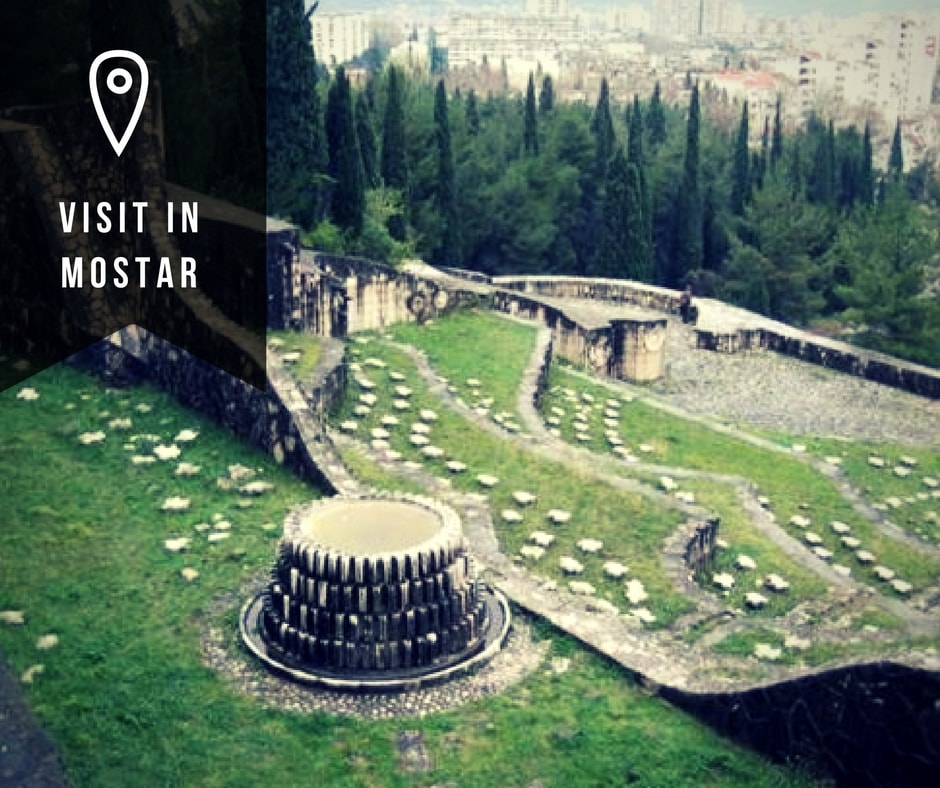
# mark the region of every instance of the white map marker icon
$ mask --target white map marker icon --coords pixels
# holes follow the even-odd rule
[[[137,54],[128,50],[109,50],[98,55],[92,63],[89,73],[89,86],[95,110],[107,137],[118,157],[122,154],[134,131],[141,116],[146,99],[149,85],[149,73],[145,61]],[[97,79],[98,70],[105,61],[119,58],[130,60],[137,66],[140,74],[140,90],[133,113],[120,139],[116,135],[111,122],[103,107]],[[116,67],[111,70],[106,79],[106,86],[114,95],[123,95],[131,89],[134,79],[131,73],[124,67]]]

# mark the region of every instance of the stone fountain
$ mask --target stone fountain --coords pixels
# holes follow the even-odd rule
[[[432,499],[391,494],[386,497],[336,498],[304,505],[288,515],[276,565],[267,586],[242,610],[242,638],[251,651],[270,667],[298,680],[336,688],[381,691],[408,689],[448,679],[494,656],[509,633],[509,610],[503,595],[477,582],[457,513]]]

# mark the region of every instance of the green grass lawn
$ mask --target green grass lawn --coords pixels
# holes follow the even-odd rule
[[[398,325],[391,331],[396,341],[416,347],[427,353],[430,364],[456,388],[456,394],[473,407],[482,400],[492,400],[489,409],[492,414],[508,413],[518,417],[517,398],[520,382],[535,347],[537,329],[490,312],[463,311],[425,326],[408,323]],[[468,385],[468,379],[480,381],[478,386]]]
[[[647,604],[663,626],[691,608],[689,602],[675,590],[662,570],[658,553],[663,539],[679,525],[679,513],[663,509],[643,497],[594,480],[588,468],[581,469],[542,459],[480,429],[465,418],[447,409],[428,391],[408,356],[376,337],[361,347],[361,356],[380,360],[386,368],[370,368],[369,379],[376,388],[364,392],[351,383],[344,403],[330,419],[336,425],[355,420],[353,414],[361,393],[377,396],[377,403],[368,415],[358,420],[357,437],[369,441],[373,429],[382,428],[381,417],[394,414],[400,424],[386,427],[392,447],[406,460],[421,461],[431,474],[448,477],[457,489],[488,493],[502,550],[509,555],[516,554],[535,530],[549,531],[557,539],[540,560],[526,559],[532,572],[568,583],[558,566],[559,557],[572,556],[584,565],[584,573],[576,578],[594,584],[598,594],[625,610],[627,606],[623,582],[609,579],[601,569],[604,562],[613,559],[629,566],[629,577],[641,579],[650,596]],[[445,452],[439,459],[425,459],[409,439],[410,427],[423,409],[431,409],[439,416],[430,429],[429,440]],[[393,407],[394,387],[404,385],[412,390],[409,410],[399,411]],[[575,543],[586,536],[598,539],[605,544],[601,554],[585,555]],[[551,508],[571,512],[570,523],[554,527],[546,517]],[[538,496],[535,503],[521,507],[512,498],[515,491],[526,491]],[[495,475],[500,481],[492,490],[486,490],[476,481],[479,474]],[[521,513],[523,522],[510,525],[500,515],[507,508]],[[467,471],[453,474],[446,469],[448,459],[466,463]],[[404,381],[392,381],[391,372],[404,376]]]
[[[639,400],[634,400],[622,406],[617,429],[629,447],[644,461],[743,477],[756,484],[761,494],[769,497],[776,519],[796,538],[801,539],[804,531],[788,522],[795,515],[803,515],[811,520],[810,530],[822,537],[824,546],[833,552],[833,562],[848,565],[856,578],[880,587],[886,595],[896,595],[889,585],[879,583],[871,568],[857,563],[853,550],[845,547],[830,525],[834,520],[849,524],[864,548],[875,554],[878,562],[893,569],[917,588],[933,583],[940,572],[940,562],[880,533],[870,522],[857,515],[832,482],[798,459],[763,449],[695,422],[668,414]],[[542,400],[543,415],[550,416],[554,406],[567,411],[561,425],[562,437],[592,450],[607,453],[611,448],[605,437],[601,413],[593,411],[590,419],[592,441],[581,442],[574,439],[573,411],[563,394],[565,389],[589,393],[600,403],[610,396],[609,390],[587,382],[555,364],[550,379],[552,390]],[[647,444],[653,450],[643,455],[637,451],[640,444]]]
[[[883,511],[885,518],[929,543],[940,544],[940,447],[900,446],[892,444],[850,443],[828,439],[810,439],[806,441],[807,451],[821,458],[838,458],[843,472],[854,487],[860,490],[865,500]],[[871,465],[870,458],[884,460],[884,468]]]
[[[319,494],[228,434],[149,388],[109,392],[84,373],[60,365],[27,381],[41,395],[34,402],[16,398],[19,386],[0,394],[0,484],[6,497],[0,539],[0,609],[24,609],[28,621],[23,627],[0,627],[0,649],[16,674],[41,661],[45,668],[26,689],[30,704],[61,750],[70,781],[77,786],[299,786],[526,785],[622,785],[802,786],[816,783],[802,774],[773,765],[723,739],[688,716],[638,690],[623,673],[545,625],[536,625],[541,638],[551,638],[551,656],[571,660],[565,673],[538,673],[501,696],[428,718],[375,722],[271,710],[237,693],[200,661],[200,633],[208,621],[233,626],[245,585],[271,568],[282,518],[289,506]],[[133,466],[129,458],[155,444],[164,446],[186,428],[199,433],[178,459],[201,466],[200,474],[185,479],[175,476],[176,461]],[[216,481],[235,463],[254,469],[275,488],[243,508],[238,491],[222,489]],[[423,774],[406,774],[397,762],[395,740],[405,730],[423,735],[433,769]],[[212,546],[198,526],[222,517],[231,523],[231,537]],[[191,549],[183,555],[168,555],[162,541],[175,535],[192,537]],[[168,496],[190,497],[190,510],[171,514],[159,509]],[[50,651],[37,651],[35,639],[54,631],[60,644]],[[82,445],[80,435],[100,429],[107,434],[102,444]],[[199,579],[188,584],[178,574],[184,565],[199,569]],[[108,426],[115,417],[132,419],[129,431]],[[134,434],[157,436],[135,441],[136,450],[123,448]],[[535,484],[548,469],[539,468],[523,481]],[[507,471],[522,458],[501,458]],[[476,442],[476,435],[466,434],[460,447]],[[459,423],[441,429],[459,435]],[[481,453],[477,460],[491,462],[494,454]]]

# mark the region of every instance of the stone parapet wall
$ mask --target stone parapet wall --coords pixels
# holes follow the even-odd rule
[[[792,334],[766,327],[751,328],[696,328],[697,348],[726,353],[759,350],[769,350],[842,373],[859,377],[930,398],[940,399],[940,371],[914,364],[842,343],[805,334],[794,329]]]
[[[816,765],[835,776],[840,784],[855,786],[916,786],[937,785],[940,773],[940,674],[886,661],[844,667],[736,692],[695,693],[663,686],[658,693],[672,704],[689,711],[722,733],[779,761]]]
[[[669,314],[678,314],[681,294],[677,291],[625,280],[560,276],[501,276],[492,278],[488,281],[495,287],[555,298],[593,300],[633,306]]]

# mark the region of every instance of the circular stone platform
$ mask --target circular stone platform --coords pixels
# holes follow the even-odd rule
[[[457,513],[434,500],[413,496],[395,495],[384,498],[347,498],[319,501],[291,511],[286,521],[278,560],[267,587],[243,608],[240,625],[243,640],[251,651],[267,665],[297,680],[341,689],[383,691],[409,689],[448,679],[495,655],[509,632],[509,607],[502,595],[476,583]]]

